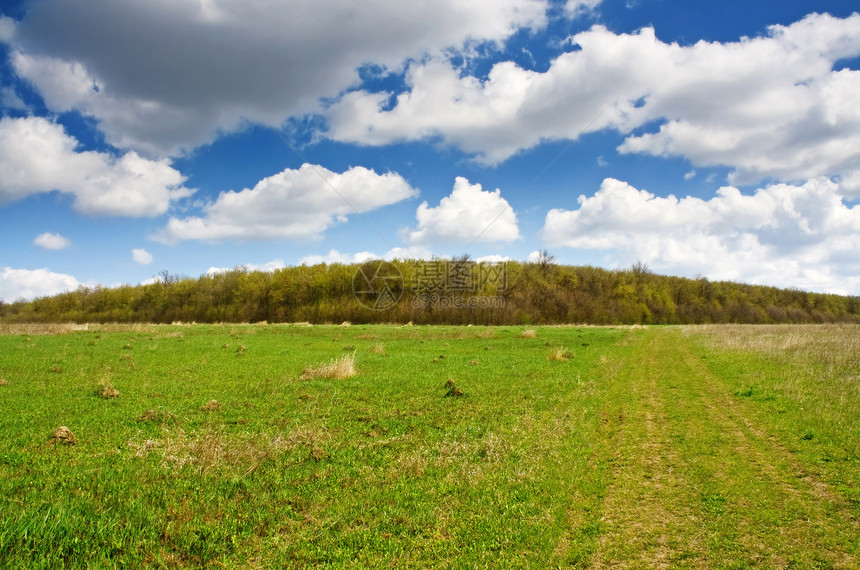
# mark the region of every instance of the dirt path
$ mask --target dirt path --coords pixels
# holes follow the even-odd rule
[[[769,434],[767,426],[755,424],[747,403],[736,399],[677,328],[640,331],[626,359],[606,381],[615,385],[604,412],[614,425],[606,442],[607,455],[612,458],[609,484],[603,504],[602,533],[591,562],[593,567],[837,567],[857,567],[860,529],[847,504],[836,489],[813,477],[788,448]]]

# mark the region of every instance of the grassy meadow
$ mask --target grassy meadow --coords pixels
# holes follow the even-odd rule
[[[0,568],[163,567],[296,568],[311,567],[478,568],[655,567],[678,568],[860,568],[860,326],[518,327],[260,325],[3,326],[0,330]],[[66,426],[76,441],[54,431]]]

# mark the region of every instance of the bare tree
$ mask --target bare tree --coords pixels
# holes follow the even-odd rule
[[[555,264],[556,256],[549,253],[547,249],[541,249],[538,253],[535,263],[540,267],[542,272],[545,274],[548,270],[551,265]]]

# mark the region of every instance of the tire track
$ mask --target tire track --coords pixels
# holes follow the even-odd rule
[[[709,526],[729,543],[733,557],[741,556],[749,564],[765,564],[781,567],[796,564],[818,566],[857,567],[851,538],[860,531],[847,503],[833,488],[811,476],[794,454],[750,419],[751,414],[744,404],[733,399],[724,385],[693,352],[689,342],[675,330],[664,332],[663,349],[664,360],[673,354],[679,368],[688,371],[689,387],[698,393],[697,403],[700,407],[698,417],[686,424],[688,433],[701,429],[704,433],[721,434],[722,442],[714,448],[715,460],[702,461],[700,465],[713,467],[711,474],[699,478],[711,484],[726,501],[724,516],[733,521],[734,529],[721,528],[719,523],[712,521]],[[696,397],[688,391],[690,401]]]
[[[615,459],[603,504],[603,532],[591,561],[593,567],[707,567],[737,565],[763,565],[767,567],[858,567],[856,538],[860,530],[847,502],[835,489],[812,475],[788,449],[753,421],[744,403],[734,401],[723,384],[694,353],[689,341],[675,329],[652,329],[643,333],[614,378],[608,416],[620,415],[617,432],[606,442],[608,458],[615,447]]]
[[[688,531],[691,523],[695,525],[698,515],[689,508],[692,500],[677,467],[683,462],[670,443],[664,401],[658,386],[661,365],[652,352],[650,334],[637,347],[633,355],[617,373],[616,388],[621,398],[619,418],[623,418],[616,441],[616,461],[603,506],[603,523],[605,530],[590,564],[595,568],[615,568],[634,567],[667,568],[682,564],[688,567],[704,567],[705,556],[700,533]]]

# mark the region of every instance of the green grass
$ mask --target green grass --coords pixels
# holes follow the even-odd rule
[[[858,565],[860,391],[856,327],[753,327],[623,328],[531,327],[536,334],[523,336],[523,327],[269,326],[108,326],[98,330],[0,335],[0,435],[0,567],[396,567],[400,568],[705,567],[850,567]],[[352,356],[356,375],[338,379],[309,373]],[[78,445],[49,444],[52,431],[65,425],[76,435]],[[119,397],[102,397],[106,385],[119,391]]]

